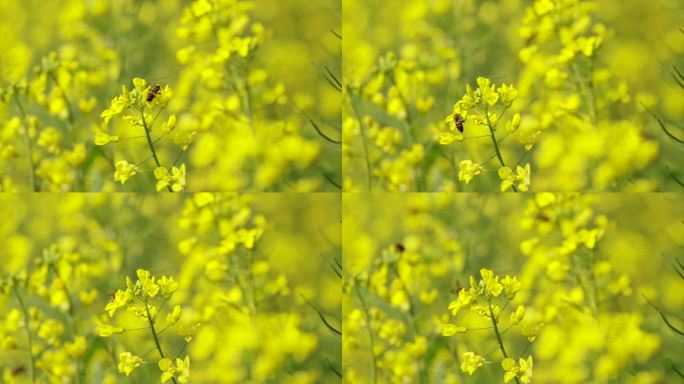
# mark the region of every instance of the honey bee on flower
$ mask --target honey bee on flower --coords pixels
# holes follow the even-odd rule
[[[464,128],[463,124],[465,121],[464,117],[460,114],[459,113],[455,113],[453,116],[454,125],[456,126],[459,132],[464,133]]]
[[[148,94],[146,100],[148,103],[152,102],[155,97],[159,94],[161,89],[160,85],[156,84],[158,85],[151,86],[148,92]]]

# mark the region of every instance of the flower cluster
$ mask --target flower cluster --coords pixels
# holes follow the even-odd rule
[[[350,27],[345,37],[345,107],[343,117],[344,190],[355,191],[365,190],[412,191],[494,190],[494,180],[480,180],[475,186],[463,185],[485,172],[489,160],[497,163],[500,190],[651,190],[665,184],[670,189],[678,179],[644,171],[665,167],[658,162],[675,160],[673,150],[662,154],[658,140],[666,136],[655,137],[649,124],[653,125],[636,101],[651,109],[659,99],[674,100],[679,95],[658,78],[656,64],[627,47],[639,46],[641,51],[655,52],[649,40],[640,38],[637,28],[631,28],[629,38],[623,34],[632,16],[611,0],[600,9],[615,9],[609,21],[621,32],[616,34],[605,24],[594,22],[595,3],[579,0],[536,0],[530,3],[497,7],[492,4],[433,2],[428,4],[412,1],[400,10],[389,11],[379,2],[351,1],[344,13]],[[659,23],[651,26],[672,41],[682,42],[675,24],[668,24],[669,32]],[[475,78],[479,84],[453,108],[449,102],[458,96],[455,90],[472,83]],[[618,57],[631,63],[626,69],[606,61],[606,57]],[[681,116],[681,108],[663,100],[672,115]],[[494,133],[506,105],[511,110]],[[475,117],[471,108],[477,103]],[[532,170],[536,175],[528,182]]]
[[[347,201],[349,212],[365,212],[372,215],[363,219],[356,217],[350,221],[349,237],[356,240],[347,243],[345,253],[358,255],[352,258],[345,258],[345,275],[344,286],[343,355],[348,356],[360,356],[359,361],[349,359],[344,372],[344,382],[400,382],[440,380],[438,376],[433,376],[433,371],[444,371],[449,380],[455,380],[455,373],[449,367],[455,364],[454,358],[443,350],[438,351],[430,363],[426,359],[430,350],[435,347],[435,339],[439,331],[437,323],[441,313],[440,285],[446,285],[450,276],[461,270],[465,257],[461,242],[457,240],[447,221],[431,216],[432,205],[420,197],[406,203],[397,211],[406,227],[407,233],[404,237],[382,238],[388,242],[380,246],[372,233],[365,232],[363,225],[365,219],[376,220],[375,215],[368,211],[368,207],[383,203],[379,201],[365,202],[365,198],[357,197]],[[434,204],[443,208],[448,207],[448,198]]]
[[[117,135],[112,135],[106,130],[112,118],[118,117],[127,123],[127,131],[133,130],[135,136],[129,137],[127,139],[144,139],[150,154],[146,159],[136,164],[130,163],[126,160],[116,160],[116,170],[114,174],[114,180],[124,184],[133,176],[143,171],[138,167],[147,160],[153,159],[155,164],[154,175],[157,180],[156,190],[160,191],[164,189],[174,192],[181,192],[185,186],[185,163],[176,168],[176,163],[187,149],[195,132],[176,131],[175,141],[181,148],[172,167],[172,175],[169,175],[167,168],[161,165],[155,144],[174,131],[177,119],[175,114],[171,114],[161,127],[159,137],[152,139],[154,132],[153,127],[159,116],[169,103],[173,94],[168,85],[163,88],[158,85],[148,84],[146,80],[139,78],[133,78],[133,89],[129,90],[126,86],[122,86],[122,93],[113,99],[109,108],[104,110],[100,115],[104,121],[104,125],[98,127],[95,132],[95,145],[102,146],[119,142],[123,139]]]
[[[78,169],[84,164],[87,154],[87,146],[78,140],[82,137],[77,133],[78,119],[89,115],[96,106],[96,98],[84,96],[90,91],[90,86],[84,77],[86,76],[74,52],[61,53],[53,52],[42,58],[41,64],[35,68],[32,78],[24,78],[6,87],[0,88],[0,103],[6,103],[8,107],[16,110],[16,116],[8,117],[2,128],[3,134],[0,140],[0,156],[10,169],[18,170],[27,178],[18,181],[22,183],[28,181],[30,191],[66,191],[78,188],[79,180]],[[11,190],[21,185],[15,185],[7,179],[5,190]]]
[[[161,311],[171,299],[178,287],[178,282],[171,277],[163,276],[159,278],[151,275],[149,271],[140,268],[136,271],[137,279],[134,283],[130,278],[126,278],[126,288],[117,290],[105,307],[105,311],[110,319],[114,317],[117,312],[125,311],[144,321],[151,334],[161,359],[158,363],[161,372],[161,383],[171,380],[175,383],[187,383],[190,375],[189,370],[189,355],[182,359],[178,358],[176,366],[165,355],[159,337],[165,331],[179,322],[182,312],[180,305],[175,305],[168,312],[166,316],[166,327],[160,330],[158,320],[161,315]],[[140,366],[143,362],[142,358],[129,352],[120,352],[118,368],[119,372],[129,376],[135,368]],[[102,323],[99,327],[99,336],[108,337],[126,332],[124,328]],[[196,330],[196,325],[188,326],[178,326],[178,333],[185,338],[186,344],[192,339]],[[155,301],[159,303],[158,307]]]
[[[255,5],[250,2],[237,0],[196,1],[184,8],[177,35],[185,46],[176,52],[176,58],[183,67],[183,75],[178,86],[183,92],[177,106],[193,112],[179,117],[179,125],[200,132],[203,138],[197,140],[194,160],[203,164],[212,164],[215,171],[203,176],[203,190],[233,190],[282,188],[281,181],[285,176],[297,180],[291,187],[296,190],[307,191],[327,188],[322,183],[327,179],[314,168],[321,168],[315,164],[326,156],[321,155],[321,145],[308,137],[303,128],[309,124],[318,129],[311,112],[302,112],[314,104],[300,105],[299,99],[289,93],[283,80],[275,79],[260,65],[259,52],[270,33],[264,24],[254,20],[253,12]],[[203,119],[193,120],[198,114]],[[338,170],[326,173],[334,175]]]
[[[551,361],[556,369],[565,372],[577,372],[567,382],[605,381],[627,366],[636,362],[644,363],[654,356],[661,342],[658,336],[644,329],[642,315],[623,309],[618,303],[632,303],[634,294],[632,277],[622,270],[628,260],[618,256],[618,264],[601,251],[610,222],[606,216],[594,213],[592,197],[572,194],[559,195],[544,193],[529,201],[521,224],[533,234],[521,242],[520,249],[533,263],[543,267],[527,270],[523,278],[536,282],[536,294],[530,298],[537,306],[546,308],[543,319],[547,326],[543,335],[538,342],[541,363],[545,365]],[[540,377],[549,377],[554,374],[545,369],[540,372]],[[596,341],[590,345],[583,343],[590,336]],[[585,356],[581,359],[567,359],[571,356]]]
[[[300,4],[282,3],[261,12],[262,6],[239,0],[208,0],[169,4],[156,0],[98,1],[86,4],[77,0],[64,0],[60,6],[27,2],[2,5],[2,24],[7,32],[0,39],[0,48],[7,53],[0,62],[0,188],[4,191],[152,191],[156,186],[171,191],[185,190],[182,165],[200,179],[191,185],[193,190],[332,190],[338,187],[340,162],[338,134],[339,94],[334,88],[318,86],[326,80],[312,69],[309,60],[288,60],[293,50],[303,57],[319,56],[319,45],[309,44],[335,23],[333,13],[317,13],[312,27],[302,32],[298,24],[284,25],[282,15],[302,12]],[[341,57],[320,58],[319,63],[331,73],[339,72]],[[110,103],[121,83],[128,87]],[[330,50],[340,41],[330,32]],[[152,174],[158,167],[166,170],[170,176]],[[170,99],[171,92],[163,83],[171,83],[177,95]],[[49,22],[35,17],[51,15]],[[137,79],[132,91],[129,79]],[[136,78],[147,78],[149,85]]]
[[[449,309],[454,316],[458,315],[461,309],[465,308],[492,325],[483,329],[491,329],[494,337],[498,344],[498,348],[503,356],[501,364],[504,372],[503,378],[505,383],[514,380],[518,383],[530,383],[532,376],[532,356],[528,356],[526,359],[520,358],[518,363],[509,356],[511,352],[509,347],[508,352],[502,338],[512,327],[518,327],[521,334],[528,338],[530,344],[535,339],[541,327],[539,323],[521,324],[526,312],[524,305],[519,304],[513,309],[508,317],[508,325],[504,328],[503,312],[514,300],[522,284],[517,278],[507,275],[503,278],[494,274],[491,270],[481,268],[479,281],[474,277],[470,276],[470,288],[463,288],[459,290],[457,299],[449,303]],[[485,357],[478,355],[471,351],[462,353],[461,371],[471,375],[486,362]],[[470,331],[482,330],[483,328],[467,327],[448,323],[443,326],[442,335],[449,336]],[[528,349],[529,343],[520,354],[521,356]]]
[[[316,370],[306,365],[327,340],[311,331],[306,324],[307,316],[291,310],[295,305],[295,283],[303,267],[294,267],[298,273],[288,274],[279,269],[258,250],[268,246],[264,237],[270,222],[263,214],[254,211],[254,196],[243,195],[199,193],[186,200],[179,223],[184,235],[176,246],[184,258],[179,274],[180,290],[195,288],[199,293],[187,298],[193,308],[203,308],[199,316],[207,331],[199,331],[198,338],[218,337],[221,342],[204,344],[205,357],[196,364],[223,361],[221,370],[206,369],[196,380],[211,382],[225,380],[232,382],[265,382],[290,366],[301,365],[300,374],[316,378]],[[313,293],[308,290],[298,291],[306,299]],[[314,305],[320,316],[324,316],[322,310]],[[232,348],[225,348],[223,341],[230,344]],[[308,315],[317,316],[312,310]]]
[[[489,79],[482,77],[477,77],[478,88],[474,90],[470,85],[466,85],[466,94],[453,106],[453,113],[447,116],[445,120],[448,129],[439,133],[438,140],[441,145],[448,145],[456,141],[462,141],[466,138],[465,133],[467,126],[470,138],[486,137],[491,139],[494,153],[488,159],[481,163],[475,163],[471,160],[460,160],[458,180],[468,184],[474,177],[481,174],[486,163],[496,157],[500,165],[498,172],[501,182],[501,192],[513,187],[515,191],[527,191],[530,184],[530,167],[529,163],[523,167],[516,165],[516,174],[506,165],[500,147],[501,142],[509,135],[517,131],[521,123],[521,115],[515,112],[505,125],[506,134],[502,137],[497,138],[496,131],[500,121],[518,95],[518,90],[512,85],[502,84],[498,87]],[[472,135],[471,132],[481,132],[485,135]]]
[[[0,195],[0,207],[13,213],[0,228],[7,257],[0,266],[0,376],[5,383],[61,381],[80,384],[96,381],[111,383],[122,381],[139,382],[286,382],[293,376],[305,383],[334,381],[342,361],[339,352],[339,280],[324,258],[313,260],[304,249],[339,260],[339,217],[330,208],[338,199],[333,195],[295,196],[267,196],[201,193],[193,195],[166,195],[142,201],[135,194]],[[148,246],[152,235],[154,246]]]
[[[51,377],[59,377],[63,380],[77,383],[84,382],[86,368],[82,363],[92,339],[87,329],[84,314],[90,311],[101,292],[97,284],[109,271],[105,255],[115,262],[117,253],[116,246],[106,247],[102,241],[102,229],[94,223],[88,223],[95,244],[79,243],[73,235],[66,235],[44,249],[41,257],[29,257],[24,269],[19,263],[26,260],[16,245],[9,245],[19,259],[5,267],[19,268],[10,273],[3,267],[0,282],[0,302],[5,308],[0,319],[0,350],[9,353],[3,368],[3,380],[15,382],[23,377],[36,382],[47,380]]]
[[[345,259],[343,340],[344,368],[344,382],[443,382],[496,381],[509,383],[550,382],[575,383],[606,382],[627,374],[636,382],[655,383],[677,379],[677,373],[665,365],[677,352],[679,323],[676,316],[683,303],[675,294],[682,280],[661,262],[645,263],[645,259],[650,253],[678,254],[683,210],[674,204],[673,196],[544,194],[530,196],[506,195],[493,199],[488,195],[447,193],[398,196],[352,197],[344,201],[346,246]],[[636,211],[647,213],[653,221],[663,224],[646,226],[633,218]],[[478,267],[473,277],[460,284],[461,276]],[[492,265],[507,272],[500,274],[479,265]],[[672,359],[673,367],[681,371],[681,365]],[[662,318],[661,314],[675,327],[673,331]]]
[[[433,147],[435,143],[430,131],[438,122],[437,114],[441,108],[438,93],[446,90],[449,79],[460,77],[462,57],[454,37],[472,28],[468,23],[446,23],[442,25],[426,22],[430,17],[441,18],[449,14],[470,15],[476,11],[470,5],[457,3],[428,4],[413,0],[400,10],[370,14],[378,4],[373,5],[362,1],[350,1],[345,7],[346,22],[351,25],[344,38],[345,65],[344,69],[345,89],[342,128],[343,189],[348,191],[371,190],[408,191],[450,189],[442,174],[433,172],[431,165],[444,163]],[[369,44],[368,36],[375,31],[359,21],[366,17],[378,21],[404,19],[403,25],[421,24],[420,34],[400,28],[392,37],[392,43]]]
[[[526,96],[521,107],[532,114],[518,134],[519,141],[528,147],[537,146],[535,156],[540,168],[539,186],[546,190],[564,190],[605,189],[620,182],[621,178],[645,168],[653,161],[658,152],[658,144],[644,133],[639,122],[644,116],[626,115],[623,111],[636,108],[627,83],[600,65],[599,59],[604,46],[610,44],[611,32],[604,24],[592,22],[592,13],[595,7],[591,2],[579,0],[536,0],[526,11],[519,33],[525,44],[518,54],[524,65],[518,84]],[[647,181],[636,188],[650,188]],[[558,172],[559,169],[568,169],[569,173]]]

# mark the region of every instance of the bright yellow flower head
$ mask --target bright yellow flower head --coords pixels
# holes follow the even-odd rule
[[[503,286],[508,299],[512,301],[516,294],[521,288],[522,284],[515,276],[513,277],[506,275],[502,280],[501,278],[501,283]]]
[[[164,274],[157,282],[161,290],[162,295],[166,298],[168,298],[175,292],[178,287],[178,282],[175,281],[173,277],[166,277]]]
[[[155,282],[155,278],[150,276],[150,272],[143,269],[138,269],[136,272],[142,289],[146,296],[152,298],[156,296],[160,289],[159,285]]]
[[[477,355],[472,352],[465,352],[462,356],[461,370],[467,374],[472,375],[478,367],[484,366],[485,359],[481,356]]]
[[[114,334],[119,334],[124,332],[123,328],[118,327],[114,327],[110,325],[106,324],[104,324],[99,327],[98,332],[99,336],[104,337],[108,337]]]
[[[529,190],[531,170],[530,172],[530,165],[529,163],[524,166],[526,167],[516,166],[516,174],[513,174],[513,171],[508,167],[503,167],[499,169],[498,173],[501,180],[501,191],[503,192],[507,190],[517,183],[517,187],[519,191],[525,192]]]
[[[135,368],[140,366],[142,363],[142,359],[139,357],[132,354],[128,352],[125,352],[120,354],[119,358],[118,371],[125,374],[129,376]]]
[[[507,122],[505,128],[507,132],[512,133],[516,131],[519,127],[521,123],[521,116],[519,113],[515,113],[510,121]]]
[[[138,169],[136,165],[131,164],[124,160],[116,161],[116,170],[114,176],[114,181],[119,181],[122,185],[131,177],[137,174]]]
[[[459,165],[460,170],[459,173],[459,181],[463,181],[467,184],[477,175],[481,173],[482,168],[480,164],[473,163],[471,160],[462,160]]]
[[[452,336],[456,334],[457,333],[462,333],[467,331],[466,327],[461,326],[457,326],[453,324],[444,324],[442,328],[442,335],[445,336]]]
[[[512,85],[502,84],[497,90],[501,98],[501,103],[506,107],[510,107],[515,99],[517,98],[518,94],[518,90]]]
[[[177,305],[173,308],[172,312],[167,315],[167,321],[169,325],[173,325],[177,323],[181,317],[182,311],[181,306]]]
[[[118,136],[110,135],[105,132],[103,132],[99,131],[95,133],[95,139],[94,141],[96,145],[101,146],[107,145],[108,143],[113,142],[117,142],[121,139]]]
[[[488,269],[481,269],[480,273],[486,289],[488,293],[495,297],[499,296],[503,290],[503,285],[499,281],[499,277],[494,274],[494,272]]]
[[[170,186],[173,192],[181,192],[184,188],[186,183],[185,178],[185,164],[183,164],[179,167],[172,167],[172,171],[170,175],[168,171],[165,167],[159,167],[155,169],[154,174],[156,179],[158,180],[156,186],[157,191],[160,191]]]
[[[491,80],[483,77],[477,77],[477,83],[479,87],[478,91],[481,93],[483,99],[488,106],[492,106],[496,104],[499,99],[499,95],[495,89],[495,85],[491,84]]]
[[[525,314],[525,309],[523,305],[519,305],[516,309],[515,312],[512,313],[510,317],[511,324],[514,325],[519,324],[522,320]]]
[[[145,79],[139,78],[134,78],[133,81],[134,88],[138,93],[138,95],[144,95],[147,87],[147,83]]]
[[[190,372],[189,374],[190,363],[189,356],[186,356],[184,360],[177,357],[175,367],[171,359],[165,358],[159,361],[158,365],[162,373],[161,378],[161,382],[164,383],[175,378],[178,383],[183,384],[187,384],[189,380]]]
[[[533,363],[532,356],[530,356],[526,359],[520,358],[519,360],[519,364],[516,364],[514,359],[510,358],[505,358],[502,362],[502,367],[505,371],[504,376],[504,382],[509,383],[517,378],[522,383],[527,384],[531,383]]]
[[[453,315],[456,315],[460,309],[469,305],[475,300],[475,295],[473,291],[464,289],[459,292],[457,300],[451,302],[448,307],[452,312]]]
[[[113,300],[106,305],[105,310],[108,314],[110,318],[113,317],[117,310],[127,305],[134,300],[133,293],[129,290],[120,290],[120,289],[116,291]]]

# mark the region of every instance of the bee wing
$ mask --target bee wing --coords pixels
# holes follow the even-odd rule
[[[457,279],[455,288],[452,288],[451,291],[454,295],[458,295],[463,288],[460,282],[460,280],[458,280]]]

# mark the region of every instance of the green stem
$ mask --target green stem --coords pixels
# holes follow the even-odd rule
[[[591,111],[592,121],[596,126],[598,123],[598,116],[594,82],[593,77],[594,67],[593,56],[589,58],[589,66],[588,83]]]
[[[144,113],[144,106],[140,110],[142,123],[145,131],[147,143],[150,150],[153,158],[157,167],[162,167],[158,159],[151,136],[149,126],[148,128]],[[173,192],[170,186],[166,185],[169,192]]]
[[[35,168],[33,162],[33,145],[29,136],[28,127],[25,127],[24,132],[24,137],[28,152],[28,157],[30,173],[30,179],[32,188],[34,192],[39,192],[39,190],[35,173]],[[24,109],[19,99],[17,94],[13,98],[19,110],[22,117],[23,124],[26,124],[26,114]]]
[[[147,300],[145,302],[145,307],[148,321],[150,328],[155,344],[156,348],[158,351],[162,359],[164,359],[165,355],[161,347],[159,340],[149,308]],[[175,377],[171,377],[174,384],[178,384]]]
[[[366,321],[366,327],[368,332],[371,352],[372,362],[372,383],[375,384],[377,383],[377,362],[375,354],[375,346],[374,337],[371,325],[371,319],[369,311],[365,301],[358,288],[357,284],[354,289],[362,305],[363,310]]]
[[[415,136],[411,127],[413,120],[411,116],[408,103],[404,97],[394,78],[394,75],[390,73],[389,79],[393,86],[396,88],[398,97],[404,108],[406,113],[405,127],[407,132],[407,137],[409,146],[412,146],[415,140]]]
[[[359,123],[364,154],[367,173],[367,179],[368,191],[372,193],[372,173],[367,142],[365,125],[352,96],[350,103]]]
[[[48,74],[53,81],[55,85],[59,90],[64,101],[67,107],[67,129],[72,146],[73,146],[75,140],[73,130],[74,118],[72,105],[67,95],[65,90],[61,87],[53,71],[48,71]]]
[[[390,266],[401,286],[401,288],[407,299],[409,307],[409,316],[410,324],[414,333],[414,337],[418,335],[418,331],[415,322],[415,310],[412,302],[410,293],[406,285],[402,279],[400,275],[397,267],[395,263],[392,263]]]
[[[405,283],[400,276],[396,263],[392,263],[391,267],[397,278],[401,286],[402,290],[406,296],[409,306],[409,315],[408,317],[410,325],[413,331],[414,338],[418,336],[418,329],[416,323],[416,312],[413,304],[411,299],[411,295]],[[421,363],[418,368],[419,370],[419,383],[425,383],[425,372]]]
[[[593,81],[592,76],[593,69],[590,68],[590,80],[586,81],[582,79],[582,75],[579,70],[576,64],[574,62],[571,66],[575,79],[576,85],[580,93],[588,97],[588,100],[585,100],[587,113],[593,125],[597,124],[596,106],[593,88]]]
[[[254,267],[253,269],[254,261],[254,255],[252,251],[248,251],[248,273],[249,285],[250,297],[251,297],[250,301],[251,313],[256,315],[256,299],[255,284]]]
[[[496,137],[494,131],[494,127],[491,122],[487,108],[485,107],[484,111],[486,119],[488,130],[489,128],[490,137],[492,141],[495,151],[497,157],[501,166],[502,167],[506,167],[505,163],[501,154]],[[512,189],[516,192],[518,191],[515,185],[512,185]]]
[[[244,87],[246,103],[249,121],[250,127],[255,135],[256,134],[253,121],[254,121],[253,108],[252,101],[251,88],[249,84],[249,80],[247,78],[247,73],[245,76]]]
[[[56,278],[62,285],[64,292],[67,297],[68,309],[68,313],[66,317],[69,328],[73,338],[77,337],[76,336],[75,315],[74,305],[70,292],[65,281],[61,277],[57,269],[54,264],[50,263],[49,267],[53,272]],[[80,384],[82,381],[81,377],[83,372],[80,361],[78,359],[76,362],[77,367],[76,380],[76,384]]]
[[[587,267],[590,279],[592,292],[592,301],[593,299],[592,308],[595,317],[598,318],[599,306],[599,300],[598,289],[596,279],[595,268],[594,268],[596,261],[596,255],[595,250],[590,251],[589,258],[589,263],[588,267]]]
[[[402,125],[404,125],[407,136],[407,143],[410,150],[413,146],[413,144],[416,140],[415,135],[412,128],[413,120],[411,116],[409,105],[396,82],[393,72],[389,74],[389,79],[393,86],[396,88],[399,99],[406,113],[406,117],[405,121],[402,121]],[[414,169],[414,175],[416,184],[417,192],[423,191],[425,182],[422,175],[420,168],[419,167],[416,169]]]
[[[67,302],[69,307],[68,309],[68,313],[72,318],[74,315],[74,307],[73,302],[65,281],[61,278],[57,269],[54,264],[50,263],[49,267],[53,272],[54,273],[57,280],[59,280],[63,287],[63,289],[67,297]]]
[[[489,305],[489,309],[490,315],[492,322],[493,327],[496,335],[500,350],[501,350],[504,357],[504,358],[508,358],[507,352],[506,351],[501,337],[501,333],[499,331],[497,322],[493,312],[493,309],[490,300]],[[517,384],[521,384],[520,380],[516,377],[515,378]]]
[[[15,283],[13,286],[13,290],[21,308],[25,319],[24,326],[25,330],[27,334],[28,343],[29,363],[31,383],[35,383],[36,375],[35,366],[35,362],[33,354],[33,338],[30,329],[30,315],[26,306],[20,294],[19,293]]]

